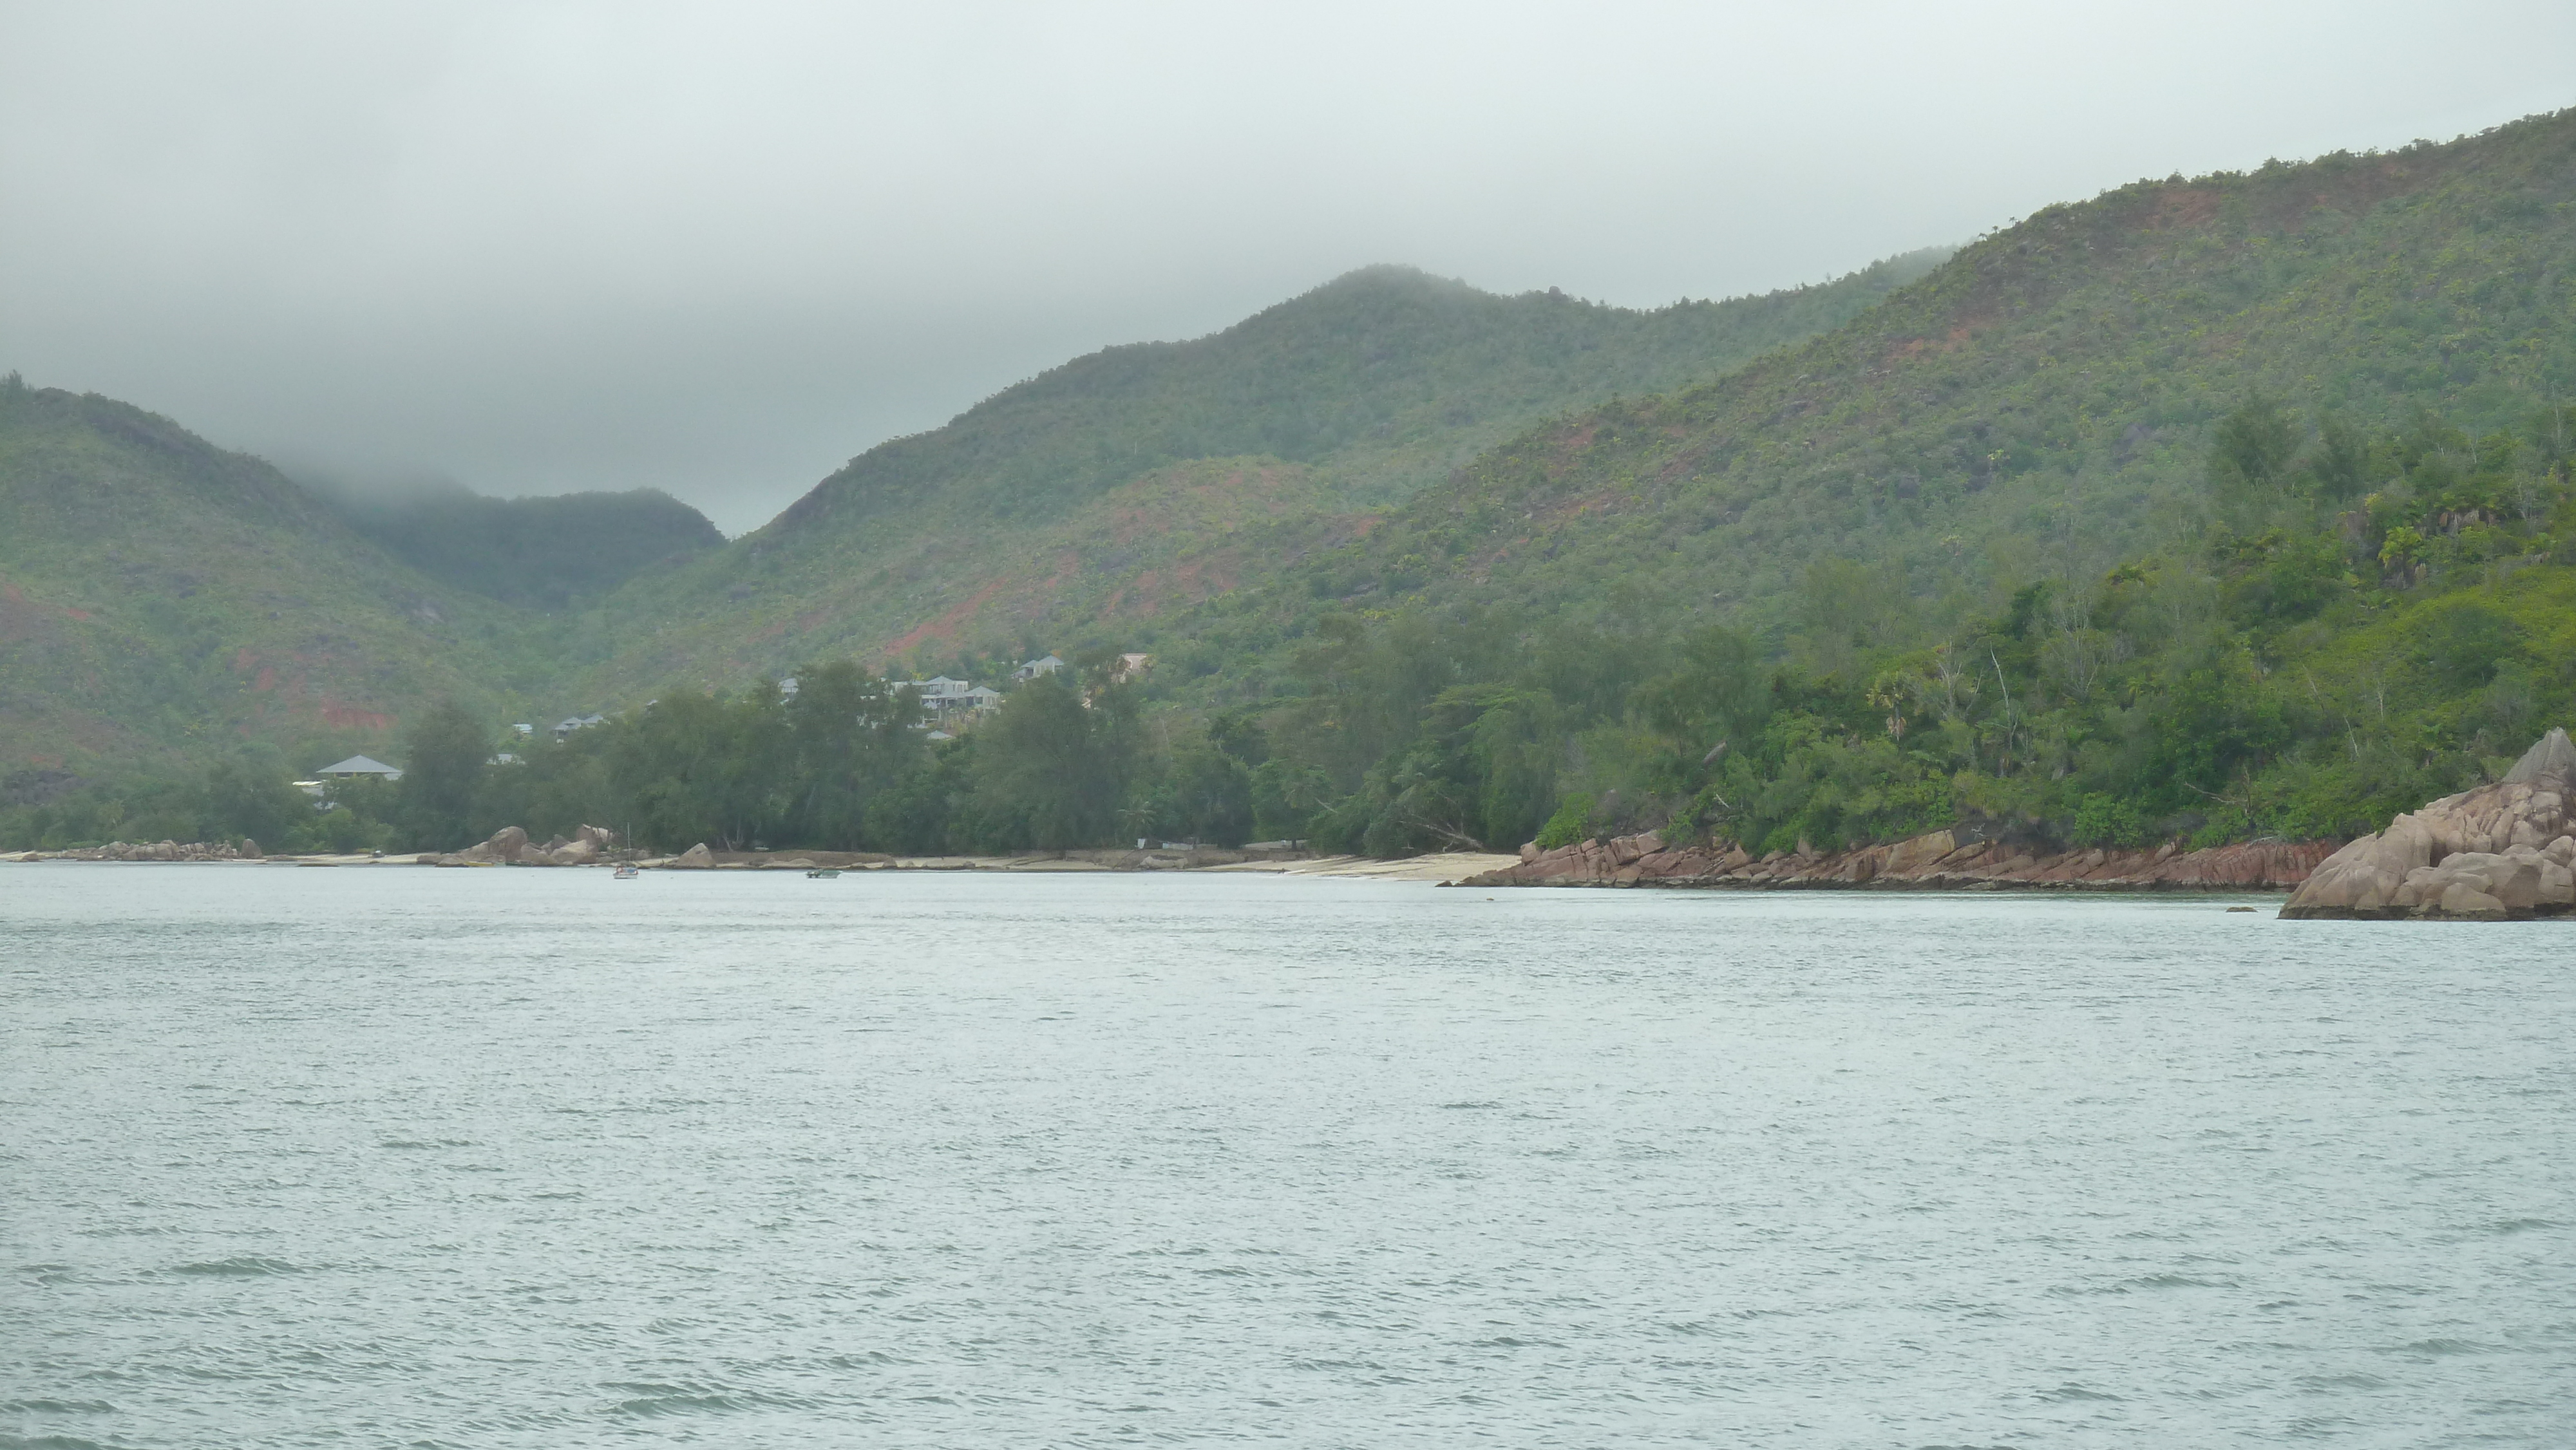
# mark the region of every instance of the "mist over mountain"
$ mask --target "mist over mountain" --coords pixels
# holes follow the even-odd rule
[[[702,514],[657,489],[493,499],[451,482],[364,490],[307,479],[305,485],[335,508],[358,532],[430,577],[508,604],[558,612],[580,601],[595,601],[649,569],[685,563],[723,545],[723,536]]]
[[[1550,287],[1635,308],[1810,282],[2128,180],[2442,136],[2559,104],[2576,50],[2576,8],[2527,0],[2260,6],[2173,0],[2154,14],[2012,2],[1966,9],[1684,4],[1328,4],[1279,13],[1116,0],[1074,8],[457,4],[331,9],[257,0],[222,8],[122,4],[15,7],[0,54],[0,371],[146,404],[225,446],[350,474],[441,472],[493,494],[662,487],[737,534],[758,526],[854,452],[935,427],[969,401],[1115,340],[1201,336],[1367,260],[1400,260],[1509,294]]]
[[[0,1449],[381,1443],[1061,1444],[1111,1441],[2198,1446],[2309,1440],[2552,1450],[2570,1441],[2568,1042],[2575,1038],[2576,468],[2576,5],[2564,0],[1761,5],[1700,0],[978,3],[0,0],[0,1193],[17,1271],[0,1303]]]
[[[1002,393],[938,432],[873,449],[754,537],[728,545],[702,515],[656,490],[495,499],[447,482],[365,487],[287,476],[131,405],[13,382],[0,415],[0,586],[8,618],[2,767],[116,774],[255,748],[306,768],[354,748],[389,749],[401,721],[430,699],[455,697],[496,718],[627,705],[703,657],[723,662],[702,677],[728,684],[822,654],[954,641],[940,617],[981,590],[977,640],[995,650],[1165,605],[1152,565],[1279,519],[1366,518],[1533,419],[1618,392],[1665,387],[1837,324],[1935,263],[1923,252],[1823,287],[1638,313],[1541,293],[1506,299],[1399,267],[1360,271],[1207,340],[1111,348]],[[1223,575],[1183,560],[1175,597],[1189,599]],[[788,559],[807,598],[779,588]],[[806,622],[791,632],[773,624],[782,607]]]
[[[868,449],[759,531],[725,544],[692,511],[649,493],[503,502],[459,493],[327,506],[261,465],[110,401],[15,387],[0,423],[11,763],[107,769],[387,735],[431,698],[455,698],[466,722],[661,703],[485,802],[494,811],[632,811],[660,830],[989,850],[1107,836],[1125,818],[1178,832],[1272,830],[1379,852],[1657,823],[1768,846],[1868,841],[1971,814],[2062,841],[2338,832],[2482,776],[2526,723],[2576,707],[2562,640],[2576,627],[2576,491],[2576,113],[2559,112],[2452,142],[2136,184],[2036,213],[1957,252],[1902,257],[1817,288],[1634,312],[1541,292],[1504,297],[1394,266],[1356,271],[1203,339],[1104,349],[1001,391],[938,429]],[[1104,715],[1042,688],[951,745],[870,756],[868,783],[763,781],[796,730],[763,678],[810,672],[795,719],[894,720],[876,671],[1000,679],[1017,659],[1049,651],[1082,662]],[[1153,656],[1142,679],[1099,673],[1122,650]]]
[[[1352,534],[1485,449],[1545,418],[1622,394],[1645,395],[1725,371],[1766,351],[1837,327],[1938,265],[1946,249],[1898,256],[1822,286],[1640,311],[1582,302],[1551,290],[1506,298],[1400,266],[1359,270],[1201,340],[1108,348],[1003,391],[936,431],[879,445],[822,482],[777,519],[690,568],[640,582],[610,606],[655,620],[652,633],[621,639],[597,686],[610,696],[670,682],[716,683],[830,654],[884,661],[911,652],[996,658],[1062,638],[1102,638],[1265,574],[1280,563],[1263,542],[1281,529]]]
[[[1975,243],[1922,281],[1832,332],[1669,395],[1603,405],[1520,436],[1410,501],[1366,539],[1320,555],[1282,590],[1280,609],[1320,594],[1350,607],[1483,601],[1526,612],[1595,607],[1613,578],[1684,614],[1722,619],[1838,658],[1834,637],[1919,638],[2035,579],[2083,580],[2208,520],[2207,445],[2215,422],[2257,395],[2353,426],[2395,426],[2429,410],[2473,434],[2518,427],[2531,412],[2576,392],[2576,111],[2558,112],[2448,143],[2126,186],[2089,201],[2050,207]]]
[[[521,614],[414,569],[372,542],[337,511],[260,460],[214,447],[171,421],[122,402],[26,385],[12,374],[0,388],[0,768],[105,773],[174,769],[252,747],[283,768],[307,769],[349,749],[387,747],[403,714],[443,694],[490,701],[538,684],[546,666],[528,652]]]

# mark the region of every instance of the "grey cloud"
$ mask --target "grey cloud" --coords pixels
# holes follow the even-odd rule
[[[1504,292],[1544,286],[1635,305],[1808,281],[2136,178],[2454,134],[2568,102],[2576,13],[2559,3],[2252,5],[2194,2],[2147,7],[1587,4],[1201,6],[25,5],[0,9],[0,367],[146,404],[226,442],[351,475],[450,475],[491,493],[660,485],[741,531],[878,438],[934,425],[998,387],[1101,344],[1203,333],[1359,264],[1402,260]]]

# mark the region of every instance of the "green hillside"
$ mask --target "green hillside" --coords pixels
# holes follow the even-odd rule
[[[648,569],[685,563],[722,546],[724,537],[700,512],[656,489],[502,499],[482,496],[453,484],[389,494],[352,493],[316,488],[360,533],[425,575],[522,608],[557,611],[604,596]]]
[[[2263,836],[2340,838],[2379,828],[2395,812],[2496,777],[2546,726],[2576,716],[2575,406],[2535,408],[2512,427],[2472,436],[2427,411],[2401,427],[2369,433],[2331,418],[2313,429],[2260,397],[2223,418],[2200,459],[2201,527],[2090,579],[2031,579],[1990,612],[1925,632],[1897,630],[1872,617],[1865,578],[1837,575],[1855,600],[1831,644],[1784,662],[1722,625],[1673,630],[1650,595],[1622,591],[1594,618],[1539,620],[1478,607],[1327,616],[1283,664],[1281,694],[1234,719],[1258,720],[1266,758],[1248,778],[1303,782],[1309,809],[1279,817],[1333,843],[1389,854],[1472,838],[1495,846],[1661,827],[1669,838],[1715,838],[1758,852],[1838,848],[1956,825],[2038,843],[2132,847],[2177,837],[2203,845]]]
[[[1206,339],[1109,348],[1006,390],[933,432],[889,442],[850,462],[773,522],[698,565],[640,582],[612,601],[614,654],[591,676],[604,700],[675,682],[729,683],[818,656],[997,657],[1150,620],[1277,566],[1246,526],[1302,518],[1323,539],[1363,533],[1374,509],[1404,500],[1535,421],[1614,396],[1668,389],[1842,324],[1936,263],[1941,253],[1914,253],[1828,284],[1755,297],[1634,312],[1543,292],[1505,298],[1394,266],[1360,270]]]
[[[13,376],[0,385],[0,774],[33,769],[87,776],[170,770],[250,747],[304,771],[353,749],[387,750],[401,716],[417,702],[451,691],[498,708],[544,673],[517,613],[414,572],[360,537],[331,509],[260,461],[216,448],[165,419],[109,399],[27,387]]]
[[[1671,611],[1724,618],[1783,644],[1805,634],[1831,663],[1830,635],[1847,625],[1919,635],[1993,606],[2005,590],[2038,577],[2084,579],[2205,519],[2202,454],[2213,422],[2257,392],[2364,427],[2397,424],[2430,407],[2473,435],[2511,425],[2576,386],[2576,113],[2558,113],[2452,143],[2126,187],[2085,203],[2052,207],[1970,247],[1931,276],[1834,332],[1692,389],[1602,407],[1520,436],[1414,500],[1364,542],[1318,560],[1293,587],[1373,608],[1401,599],[1588,608],[1612,576],[1657,595]],[[1866,585],[1810,572],[1829,560],[1871,565]]]
[[[423,680],[553,653],[552,699],[661,702],[507,766],[480,767],[488,727],[460,714],[434,809],[344,823],[350,837],[447,844],[494,825],[629,820],[652,841],[944,850],[1070,845],[1136,837],[1299,837],[1380,853],[1653,827],[1771,850],[1832,847],[1954,824],[2039,844],[2347,834],[2491,774],[2576,701],[2576,112],[2439,145],[2127,187],[1990,235],[1907,286],[1897,266],[1803,293],[1637,314],[1545,296],[1498,298],[1397,270],[1361,272],[1206,340],[1101,353],[1005,392],[938,432],[873,449],[762,531],[539,627],[506,610],[416,633]],[[862,665],[992,665],[1045,647],[1077,669],[1010,692],[996,716],[935,747]],[[71,430],[64,477],[149,471],[126,435],[92,419]],[[201,512],[257,466],[208,453],[180,493]],[[101,817],[1,805],[38,836],[77,836]],[[62,554],[88,533],[60,517],[38,531]],[[803,669],[801,694],[748,681]],[[1121,648],[1154,655],[1141,678],[1117,663]]]
[[[1177,699],[1259,712],[1275,757],[1316,775],[1342,838],[1390,850],[1469,835],[1500,845],[1571,798],[1592,799],[1591,825],[1680,823],[1770,847],[1871,838],[1982,815],[2067,838],[2349,832],[2479,776],[2528,742],[2516,733],[2576,711],[2569,636],[2568,404],[2576,398],[2576,112],[2441,145],[2128,187],[1995,234],[1842,329],[1690,390],[1596,408],[1513,439],[1352,539],[1134,639],[1229,666]]]
[[[1067,514],[1121,544],[1168,518],[1195,540],[1196,591],[1161,590],[1153,610],[1095,610],[1081,642],[1154,650],[1162,664],[1141,684],[1086,674],[1087,713],[1035,689],[880,799],[837,839],[982,849],[1142,833],[1299,835],[1380,853],[1657,825],[1773,851],[1883,838],[1948,824],[2085,844],[2349,833],[2484,775],[2576,705],[2568,445],[2575,432],[2576,116],[2548,116],[2446,145],[2130,187],[2017,224],[1834,331],[1678,393],[1614,401],[1516,435],[1386,512],[1336,516],[1254,508],[1299,461],[1171,470],[1137,483],[1139,509]],[[750,772],[658,829],[817,831],[761,804],[799,791]],[[709,740],[775,733],[779,707],[752,693],[708,717]],[[799,509],[866,515],[876,499],[847,476]]]
[[[1127,476],[1060,510],[1063,547],[946,617],[960,639],[993,601],[1043,602],[1092,571],[1150,605],[1062,621],[1090,651],[1078,685],[1022,688],[988,724],[867,784],[839,755],[801,759],[789,707],[768,691],[630,719],[532,767],[531,781],[585,781],[594,813],[624,807],[660,841],[773,839],[925,850],[1065,845],[1127,836],[1296,837],[1380,854],[1654,827],[1769,851],[1835,847],[1957,824],[2040,844],[2349,834],[2494,773],[2548,723],[2575,713],[2576,454],[2576,116],[2550,116],[2445,146],[2129,187],[2005,230],[1832,332],[1676,393],[1613,401],[1517,434],[1386,511],[1298,511],[1323,469],[1294,459],[1213,458]],[[1082,566],[1159,536],[1188,540],[1169,565],[1118,574]],[[799,510],[866,515],[876,502],[846,476]],[[1121,682],[1102,649],[1150,649],[1156,670]],[[698,761],[675,789],[652,761]],[[864,800],[825,817],[799,802]]]

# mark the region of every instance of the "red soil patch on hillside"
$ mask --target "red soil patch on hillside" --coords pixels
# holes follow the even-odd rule
[[[1597,420],[1589,420],[1558,435],[1549,449],[1542,467],[1543,474],[1551,480],[1561,478],[1577,466],[1584,451],[1590,447],[1601,426]]]
[[[1284,515],[1283,496],[1288,490],[1289,470],[1280,468],[1237,469],[1211,481],[1185,486],[1180,493],[1210,506],[1210,513],[1221,512],[1223,504],[1234,504],[1246,511],[1275,519]],[[1122,547],[1143,537],[1164,535],[1196,522],[1184,511],[1164,504],[1150,502],[1120,506],[1111,515],[1111,535]]]
[[[321,701],[319,712],[326,724],[341,728],[360,728],[378,731],[391,730],[397,723],[395,716],[333,701]]]
[[[53,610],[46,610],[46,605],[30,602],[19,585],[0,585],[0,605],[9,605],[0,609],[0,615],[13,619],[13,631],[20,636],[33,633],[33,626]],[[90,611],[68,605],[57,605],[57,610],[66,618],[75,618],[83,623],[90,621]]]
[[[0,585],[0,639],[15,640],[35,637],[46,622],[42,611],[27,602],[23,594],[13,586]]]
[[[1110,595],[1102,607],[1103,616],[1116,616],[1124,606],[1131,592],[1140,596],[1140,602],[1134,612],[1141,617],[1149,618],[1159,611],[1158,587],[1159,581],[1156,571],[1148,569]]]
[[[2169,188],[2158,197],[2156,208],[2145,224],[2151,227],[2199,228],[2214,219],[2221,204],[2221,197],[2213,188]]]
[[[1237,587],[1241,558],[1230,551],[1207,556],[1173,567],[1168,580],[1158,571],[1147,570],[1113,594],[1100,611],[1104,618],[1117,615],[1133,595],[1130,614],[1140,618],[1152,618],[1169,604],[1192,605]]]
[[[1004,579],[989,582],[966,600],[952,607],[934,619],[917,626],[886,646],[885,654],[899,656],[929,639],[949,640],[989,602],[1003,590],[1008,581]]]

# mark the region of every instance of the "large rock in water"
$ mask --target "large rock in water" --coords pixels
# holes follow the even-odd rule
[[[2561,913],[2576,907],[2576,813],[2576,747],[2563,729],[2552,729],[2497,783],[2429,803],[2413,813],[2400,814],[2380,833],[2355,840],[2321,863],[2283,908],[2283,918],[2308,919],[2414,917],[2493,920]]]
[[[690,869],[711,869],[716,865],[712,853],[706,844],[702,842],[696,844],[669,863],[673,868]]]
[[[524,828],[510,825],[498,831],[486,841],[457,854],[467,860],[475,862],[520,862],[528,851],[529,841]]]

